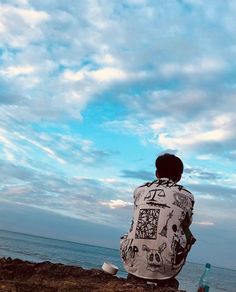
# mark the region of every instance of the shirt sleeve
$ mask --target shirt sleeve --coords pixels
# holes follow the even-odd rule
[[[139,187],[135,189],[133,193],[133,198],[134,206],[134,210],[137,208],[139,199],[141,194],[141,187]]]
[[[189,197],[189,198],[191,202],[189,207],[186,213],[186,215],[182,223],[183,228],[189,228],[189,227],[192,223],[193,212],[194,204],[194,198],[192,194],[191,193],[191,197]]]

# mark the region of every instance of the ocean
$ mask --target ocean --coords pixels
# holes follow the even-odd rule
[[[122,266],[118,250],[78,243],[61,240],[53,239],[30,235],[7,231],[0,230],[0,257],[6,257],[17,258],[34,262],[50,261],[54,263],[62,263],[70,265],[78,265],[86,269],[96,268],[100,269],[104,261],[111,262],[119,267],[118,277],[126,277],[126,273]],[[236,292],[236,271],[234,270],[224,269],[216,267],[212,267],[209,279],[210,283],[210,292],[218,292],[222,291],[229,292]],[[186,290],[188,292],[195,292],[197,289],[197,284],[204,270],[204,265],[187,262],[177,278],[180,283],[180,289]]]

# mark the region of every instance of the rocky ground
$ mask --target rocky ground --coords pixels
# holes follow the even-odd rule
[[[69,266],[61,264],[54,264],[50,262],[34,263],[17,259],[3,258],[0,261],[0,291],[9,292],[78,292],[76,291],[85,292],[89,291],[102,292],[125,291],[140,291],[174,292],[178,291],[171,288],[158,288],[150,286],[138,286],[125,279],[110,275],[105,273],[101,270],[96,269],[86,270],[77,266]]]

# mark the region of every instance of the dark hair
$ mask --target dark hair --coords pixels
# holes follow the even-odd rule
[[[158,156],[155,163],[156,167],[156,174],[158,174],[158,177],[161,178],[165,177],[170,179],[174,181],[175,182],[179,181],[183,172],[183,167],[184,169],[183,163],[180,158],[172,154],[167,153],[162,155]]]

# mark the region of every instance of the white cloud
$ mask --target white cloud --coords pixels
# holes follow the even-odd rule
[[[145,0],[128,0],[128,3],[133,4],[143,5],[147,4],[147,1]]]
[[[32,74],[35,70],[36,69],[32,66],[11,66],[1,70],[0,69],[0,74],[2,75],[6,75],[8,77],[14,77],[18,75],[25,75]]]
[[[12,195],[17,195],[15,196],[21,195],[25,196],[24,195],[31,192],[32,191],[32,187],[28,184],[24,184],[26,185],[13,185],[8,187],[8,192]]]
[[[190,148],[191,146],[195,146],[201,144],[201,143],[216,142],[221,142],[225,140],[230,136],[222,130],[211,130],[213,131],[201,132],[197,131],[193,132],[187,132],[186,134],[176,133],[176,137],[172,137],[168,135],[170,134],[162,133],[160,134],[158,139],[158,143],[164,147],[169,148],[179,148],[177,149],[186,148]]]
[[[207,226],[213,226],[216,224],[212,222],[202,221],[198,222],[200,221],[193,221],[193,224]]]
[[[103,8],[97,0],[89,0],[88,3],[88,18],[91,24],[95,26],[97,29],[102,30],[108,27],[108,20],[105,14],[106,9],[103,9]]]
[[[213,195],[209,194],[199,194],[197,197],[197,199],[210,200],[217,200],[217,197]]]
[[[0,22],[0,31],[2,34],[5,30],[5,27],[3,23]]]
[[[62,164],[66,163],[64,159],[58,157],[54,150],[53,150],[48,147],[43,145],[37,141],[36,141],[25,136],[15,131],[12,135],[7,133],[6,129],[1,129],[0,142],[3,146],[3,152],[4,152],[6,156],[5,158],[10,161],[15,162],[16,162],[16,157],[18,157],[18,162],[20,162],[23,157],[23,156],[27,156],[27,146],[26,148],[21,145],[22,141],[25,142],[29,143],[34,146],[35,146],[45,153],[50,157],[58,162]]]
[[[217,118],[210,121],[206,120],[202,121],[198,121],[189,123],[183,126],[181,130],[175,128],[174,135],[169,132],[164,132],[160,133],[157,142],[161,145],[166,148],[179,149],[191,149],[192,147],[196,147],[202,144],[216,143],[214,142],[220,143],[225,142],[233,137],[233,133],[231,128],[229,124],[225,124],[221,127],[219,127],[219,123],[216,122]],[[168,124],[168,122],[165,123]]]
[[[16,2],[23,5],[27,5],[29,0],[16,0]]]
[[[85,75],[85,73],[83,71],[75,72],[68,70],[63,73],[63,78],[68,81],[80,81],[84,79]]]
[[[31,144],[37,147],[41,150],[48,154],[49,156],[57,161],[62,164],[65,164],[66,162],[66,161],[57,156],[54,150],[50,149],[50,148],[43,145],[37,141],[35,141],[24,136],[20,134],[16,134],[16,132],[15,135],[17,135],[21,140],[26,141]]]
[[[111,82],[115,81],[124,80],[128,77],[127,73],[120,69],[109,67],[105,67],[97,70],[83,70],[75,72],[71,71],[68,70],[63,73],[63,78],[68,81],[80,81],[86,78],[94,79],[94,81],[107,83],[105,82]]]
[[[108,67],[93,71],[91,71],[89,75],[97,81],[102,82],[109,82],[117,80],[125,80],[127,77],[127,73],[122,70],[114,68]]]
[[[173,63],[165,64],[161,65],[160,69],[160,73],[168,77],[180,74],[187,75],[192,76],[190,75],[208,74],[212,74],[222,72],[226,67],[227,66],[224,61],[220,60],[210,59],[206,58],[202,59],[197,62],[187,64]]]
[[[138,121],[138,120],[130,118],[128,118],[124,120],[116,120],[110,121],[103,123],[103,127],[108,130],[109,130],[125,134],[126,135],[137,135],[141,137],[145,137],[145,134],[147,134],[149,130],[147,126],[143,123]],[[155,124],[153,127],[154,127],[155,130]]]
[[[2,32],[1,37],[1,42],[4,47],[6,45],[9,49],[16,48],[24,48],[28,46],[31,42],[35,42],[42,41],[44,37],[41,29],[41,25],[50,19],[48,12],[37,10],[30,7],[20,7],[22,5],[24,6],[25,4],[19,4],[19,7],[13,5],[0,4],[0,27]]]
[[[234,119],[234,115],[230,114],[232,113],[229,113],[225,114],[220,114],[214,118],[212,122],[214,127],[219,128],[217,127],[221,127],[221,128],[226,126],[226,127],[231,124]]]
[[[165,122],[163,121],[156,121],[154,120],[150,125],[150,127],[155,133],[160,131],[160,130],[166,126]]]
[[[113,57],[110,53],[103,53],[97,56],[95,56],[94,60],[97,62],[95,63],[108,65],[113,65],[119,62],[115,59],[114,55]]]
[[[109,184],[116,184],[120,182],[115,178],[103,178],[99,180],[101,181],[101,182]]]
[[[13,162],[15,161],[15,157],[14,152],[16,152],[17,147],[15,143],[14,144],[8,136],[7,138],[7,134],[6,130],[5,130],[1,128],[0,131],[0,143],[2,146],[2,150],[5,155],[5,159],[9,161]]]
[[[118,199],[114,200],[106,201],[101,202],[102,205],[107,206],[112,209],[117,209],[124,208],[128,206],[132,206],[133,204],[129,202],[128,202]]]
[[[39,11],[31,9],[21,8],[8,5],[2,5],[4,4],[0,5],[0,15],[6,19],[10,16],[19,16],[29,25],[33,27],[34,26],[39,24],[40,22],[45,21],[49,19],[49,14],[44,11]]]
[[[196,158],[199,160],[211,160],[213,157],[213,155],[209,154],[205,155],[198,155]]]

